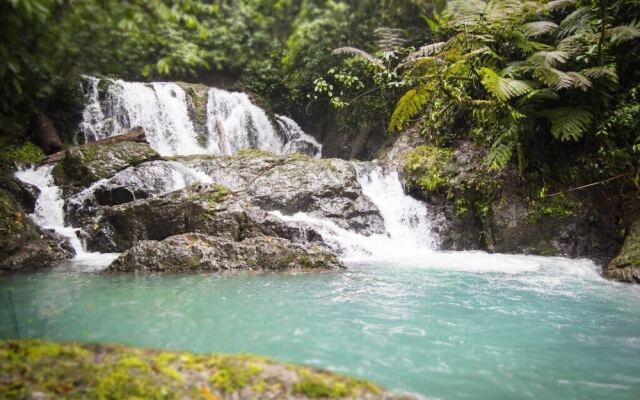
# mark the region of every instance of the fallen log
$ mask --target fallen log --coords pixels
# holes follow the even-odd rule
[[[124,134],[117,135],[85,144],[77,147],[84,147],[100,145],[105,145],[128,141],[133,142],[148,143],[144,129],[141,127],[136,127]],[[42,165],[55,163],[64,159],[66,154],[66,150],[62,150],[46,157],[40,164]]]

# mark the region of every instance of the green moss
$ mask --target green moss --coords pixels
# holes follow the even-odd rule
[[[287,398],[293,393],[313,398],[374,398],[381,392],[378,387],[367,382],[330,373],[292,365],[275,363],[265,358],[248,355],[199,355],[188,353],[163,352],[117,346],[59,344],[35,340],[0,341],[0,393],[6,398],[31,398],[33,393],[40,392],[47,398],[134,399],[173,399],[194,398],[217,399],[238,397],[241,391],[243,398]]]
[[[268,157],[273,158],[278,157],[275,155],[267,151],[259,149],[242,149],[237,152],[234,156],[234,157],[241,158]]]
[[[405,163],[404,170],[412,185],[416,185],[422,189],[430,191],[436,191],[444,188],[447,183],[447,177],[445,171],[447,167],[453,160],[453,151],[449,149],[438,148],[431,146],[420,146],[410,152],[407,156]]]
[[[557,196],[543,198],[530,201],[530,207],[526,219],[528,223],[536,223],[543,217],[565,218],[575,215],[576,210],[581,209],[581,204],[578,202],[570,199],[562,194]]]
[[[45,158],[45,154],[41,148],[30,141],[27,141],[19,145],[12,145],[4,147],[0,155],[0,159],[10,162],[25,164],[35,164],[40,162]]]
[[[224,360],[216,366],[217,370],[211,377],[210,381],[215,387],[220,389],[227,393],[231,393],[241,389],[246,386],[250,379],[262,370],[257,371],[249,368],[245,365],[228,360]]]

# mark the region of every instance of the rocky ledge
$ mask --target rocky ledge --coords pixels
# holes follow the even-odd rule
[[[198,354],[141,349],[111,345],[60,344],[33,340],[0,341],[0,392],[7,398],[49,399],[66,398],[87,398],[110,399],[132,398],[149,399],[202,399],[206,400],[223,399],[314,399],[318,398],[339,399],[415,399],[410,396],[391,393],[372,383],[313,368],[275,362],[263,357],[243,355]]]
[[[324,248],[316,245],[297,244],[282,238],[263,236],[248,239],[238,242],[232,240],[198,234],[185,234],[171,237],[161,241],[139,241],[129,250],[124,253],[109,266],[110,271],[192,272],[235,270],[286,270],[301,269],[312,270],[344,268],[335,255]]]
[[[629,229],[622,248],[618,256],[610,262],[603,272],[606,277],[620,281],[632,283],[640,283],[640,220],[636,220]]]

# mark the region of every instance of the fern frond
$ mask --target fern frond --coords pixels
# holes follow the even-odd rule
[[[533,90],[518,100],[516,104],[516,108],[520,110],[525,110],[536,105],[550,101],[554,101],[559,99],[559,95],[552,89],[546,88],[541,89],[537,89]]]
[[[405,61],[409,61],[414,60],[418,58],[431,56],[439,54],[442,50],[446,44],[446,42],[438,42],[434,43],[420,47],[419,49],[414,52],[410,53],[405,59]]]
[[[572,35],[566,37],[560,41],[556,47],[556,50],[565,52],[569,54],[575,54],[583,52],[587,50],[587,43],[592,35],[586,35],[584,33],[580,34]]]
[[[595,80],[606,80],[612,83],[617,84],[619,78],[614,66],[607,66],[605,67],[595,67],[584,69],[580,71],[585,77]]]
[[[385,27],[379,27],[374,32],[377,38],[377,44],[380,49],[385,52],[392,52],[399,47],[403,46],[407,42],[402,36],[405,30]]]
[[[482,85],[495,97],[501,101],[507,101],[510,99],[521,96],[533,90],[532,86],[528,82],[519,80],[501,77],[497,72],[490,68],[481,68],[482,78]]]
[[[545,4],[544,9],[550,12],[552,12],[566,9],[567,8],[572,7],[576,5],[576,1],[574,0],[553,0]]]
[[[563,38],[573,34],[580,31],[585,30],[591,29],[590,22],[593,18],[591,8],[586,6],[577,9],[570,14],[560,23],[559,28],[559,37]]]
[[[543,67],[554,67],[560,64],[564,64],[569,59],[569,55],[567,52],[556,50],[551,51],[540,51],[534,54],[528,59],[532,64]]]
[[[544,111],[541,114],[546,117],[551,123],[551,132],[555,138],[562,141],[566,141],[570,140],[577,141],[583,136],[585,131],[591,126],[593,119],[593,114],[589,111],[582,108],[563,107]]]
[[[612,43],[618,44],[640,37],[640,21],[633,21],[631,24],[625,25],[617,26],[607,30],[606,34],[609,36]]]
[[[411,89],[400,98],[392,115],[390,120],[389,127],[391,131],[399,131],[404,128],[411,119],[421,112],[428,99],[427,91],[420,87],[415,89]]]
[[[587,77],[580,73],[574,71],[566,72],[572,81],[572,87],[586,91],[593,86],[591,82]]]
[[[538,68],[533,71],[534,76],[539,79],[545,84],[549,87],[553,88],[557,90],[568,89],[578,87],[578,82],[576,82],[576,78],[565,72],[554,68]]]
[[[552,32],[558,28],[558,26],[556,23],[549,21],[537,21],[527,23],[521,26],[521,29],[524,35],[528,37],[537,37]]]
[[[337,55],[346,55],[359,56],[373,64],[383,67],[383,64],[381,60],[375,57],[363,50],[353,47],[343,47],[332,50],[332,54]]]

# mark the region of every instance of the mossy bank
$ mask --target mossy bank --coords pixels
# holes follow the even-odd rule
[[[198,354],[142,349],[111,345],[60,344],[36,340],[20,340],[16,341],[0,341],[0,392],[4,398],[12,399],[35,398],[41,399],[74,398],[108,399],[240,399],[315,399],[319,398],[340,399],[346,398],[369,399],[413,399],[411,396],[391,394],[379,386],[364,380],[356,379],[313,368],[275,362],[263,357],[247,355]]]

